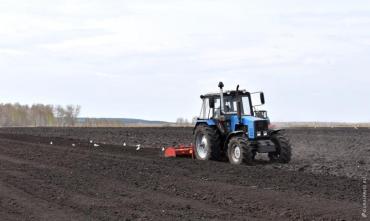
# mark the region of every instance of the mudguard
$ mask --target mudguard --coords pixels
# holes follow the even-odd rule
[[[195,132],[195,131],[198,126],[198,125],[205,124],[209,126],[216,126],[216,122],[214,120],[210,119],[205,119],[203,120],[197,120],[196,124],[193,129],[193,136]]]
[[[223,148],[226,150],[227,148],[228,142],[234,135],[243,134],[243,130],[237,130],[239,131],[234,131],[228,134],[224,142]]]
[[[272,135],[281,131],[285,131],[285,129],[269,129],[269,135]]]

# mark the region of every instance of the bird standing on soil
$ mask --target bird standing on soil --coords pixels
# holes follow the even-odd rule
[[[141,146],[140,144],[136,145],[137,149],[136,147],[136,150],[140,150]]]

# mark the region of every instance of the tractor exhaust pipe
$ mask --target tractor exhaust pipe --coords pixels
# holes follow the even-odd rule
[[[218,86],[220,89],[220,101],[221,105],[220,106],[220,111],[222,115],[224,112],[224,104],[223,93],[223,89],[224,85],[223,82],[219,82]]]
[[[237,114],[239,121],[240,124],[241,122],[241,117],[242,119],[241,115],[242,117],[241,110],[242,112],[241,107],[241,101],[239,95],[239,85],[237,85],[236,92],[237,108]]]

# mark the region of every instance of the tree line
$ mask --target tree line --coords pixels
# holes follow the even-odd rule
[[[22,105],[18,103],[0,103],[0,127],[47,127],[51,126],[62,127],[71,127],[75,126],[82,127],[120,127],[125,126],[123,122],[118,119],[114,119],[78,118],[82,107],[78,105],[66,105],[68,106],[39,104],[27,105]],[[193,117],[190,121],[182,116],[176,119],[176,125],[181,126],[190,126],[195,124],[197,117]]]
[[[195,124],[197,120],[197,116],[194,116],[190,122],[187,118],[185,118],[181,117],[177,118],[175,124],[179,126],[191,126],[195,125]]]
[[[78,123],[77,121],[80,113],[81,107],[78,105],[68,105],[64,107],[60,105],[55,106],[51,105],[38,104],[30,105],[22,105],[18,103],[13,104],[9,103],[3,104],[2,102],[0,105],[0,126],[6,127],[19,126],[34,126],[38,127],[49,126],[74,126]]]

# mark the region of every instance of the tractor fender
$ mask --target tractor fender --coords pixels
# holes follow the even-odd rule
[[[234,136],[241,134],[243,134],[243,130],[237,130],[239,131],[234,131],[228,134],[225,140],[223,148],[225,149],[223,150],[226,150],[228,145],[229,140]]]
[[[285,129],[270,129],[269,131],[269,135],[272,135],[277,133],[281,131],[285,131]]]
[[[192,134],[195,135],[195,131],[199,125],[203,125],[206,123],[196,123],[196,125],[194,126]]]
[[[209,125],[207,123],[203,122],[199,123],[195,123],[197,124],[194,126],[192,134],[195,135],[195,132],[198,127],[198,126],[203,125]]]
[[[195,125],[193,129],[193,136],[195,133],[195,131],[198,126],[201,125],[215,126],[216,125],[214,121],[214,120],[209,119],[207,120],[198,120]]]

